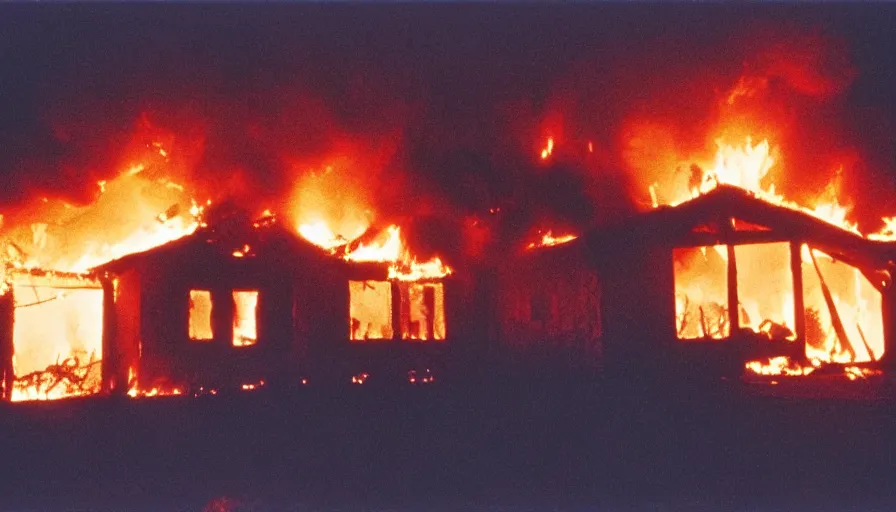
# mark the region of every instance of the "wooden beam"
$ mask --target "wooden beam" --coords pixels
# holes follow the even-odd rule
[[[737,245],[767,243],[786,242],[791,240],[784,234],[769,232],[733,232],[729,234],[721,233],[716,234],[712,233],[695,233],[691,232],[675,241],[675,247],[700,247],[721,245],[731,243]]]
[[[740,330],[739,315],[740,311],[738,297],[737,275],[735,249],[735,245],[727,245],[728,263],[727,273],[728,289],[729,326],[729,337],[734,335]]]
[[[802,343],[805,348],[806,338],[806,334],[805,309],[803,291],[802,261],[801,256],[802,243],[798,241],[793,241],[790,245],[790,261],[793,284],[794,310],[794,331],[797,337],[797,342]]]
[[[121,351],[116,330],[115,297],[115,287],[112,279],[104,275],[100,280],[102,284],[103,298],[102,361],[101,365],[102,385],[102,392],[109,394],[123,394],[127,392],[127,383],[119,381],[121,361]]]
[[[393,332],[393,340],[402,340],[402,301],[406,299],[401,292],[402,287],[398,281],[390,281],[392,298],[391,305],[391,316]]]
[[[6,294],[0,296],[0,380],[0,391],[2,391],[2,399],[7,401],[11,400],[15,376],[13,364],[14,346],[14,293],[11,287]]]

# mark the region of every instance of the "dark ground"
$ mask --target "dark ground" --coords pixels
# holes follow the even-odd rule
[[[722,385],[711,392],[680,388],[636,392],[628,385],[557,383],[550,387],[535,378],[523,384],[442,384],[386,390],[369,385],[323,390],[310,387],[280,396],[268,390],[195,399],[176,397],[135,401],[108,399],[5,406],[0,410],[0,459],[6,467],[0,482],[3,510],[424,510],[892,510],[896,504],[896,414],[890,400],[761,398],[737,385]],[[204,507],[215,499],[220,507]]]

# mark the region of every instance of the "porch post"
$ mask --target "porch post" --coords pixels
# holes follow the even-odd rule
[[[735,249],[733,231],[733,219],[729,218],[724,218],[721,223],[724,239],[726,246],[728,259],[727,272],[727,286],[728,294],[727,298],[729,314],[729,336],[735,336],[738,332],[740,328],[739,317],[740,308],[739,308]]]
[[[126,393],[127,382],[120,382],[121,353],[116,334],[115,301],[115,285],[108,275],[101,275],[100,280],[103,289],[102,332],[102,360],[101,364],[102,386],[102,393]]]
[[[892,372],[896,371],[896,332],[893,331],[896,326],[896,301],[894,295],[896,291],[894,284],[891,280],[881,293],[882,317],[884,340],[884,354],[879,360],[882,367],[884,368],[888,375]],[[891,273],[895,270],[892,267],[889,269]]]
[[[5,295],[0,296],[0,380],[0,392],[0,398],[6,401],[10,401],[12,397],[15,376],[13,364],[14,346],[14,293],[11,286]]]
[[[793,283],[794,309],[794,331],[797,337],[797,342],[803,344],[805,353],[805,345],[806,341],[805,334],[805,312],[803,292],[802,260],[801,258],[802,242],[798,241],[791,241],[790,246],[791,264],[791,268]]]

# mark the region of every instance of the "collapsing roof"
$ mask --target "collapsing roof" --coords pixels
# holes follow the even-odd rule
[[[884,352],[892,269],[896,244],[868,239],[847,229],[840,228],[796,208],[770,203],[743,189],[722,185],[676,207],[661,207],[591,234],[586,238],[596,257],[612,264],[623,288],[635,288],[639,291],[622,293],[630,301],[615,309],[639,311],[638,317],[658,326],[652,331],[642,325],[635,330],[668,336],[672,334],[680,341],[713,341],[752,332],[764,339],[781,341],[777,348],[766,343],[754,354],[793,355],[802,360],[844,363],[879,361]],[[704,350],[739,351],[734,346],[697,344]],[[671,347],[693,348],[698,345],[675,343]],[[619,328],[622,337],[634,337]],[[625,282],[640,279],[637,285]],[[629,318],[626,329],[635,321]]]
[[[742,243],[802,240],[840,260],[868,269],[882,270],[891,267],[896,259],[896,243],[872,240],[831,224],[809,214],[789,207],[772,204],[743,189],[727,185],[720,185],[713,190],[677,206],[662,206],[652,211],[636,215],[614,225],[595,231],[590,238],[595,247],[607,247],[624,243],[651,244],[685,246],[710,246],[733,242]]]

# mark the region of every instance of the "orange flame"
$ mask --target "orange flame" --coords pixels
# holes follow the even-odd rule
[[[549,137],[546,142],[545,147],[541,150],[540,154],[541,160],[546,160],[552,155],[554,148],[554,137]]]
[[[527,245],[527,249],[533,249],[537,248],[555,246],[567,243],[577,238],[577,235],[569,234],[554,236],[552,231],[548,230],[542,235],[541,239],[535,242],[532,242]]]
[[[883,352],[881,294],[871,286],[860,270],[838,262],[818,251],[810,251],[804,244],[802,251],[804,286],[804,304],[807,314],[812,307],[812,343],[806,342],[806,360],[843,363],[871,361],[879,359]],[[674,206],[709,192],[722,184],[738,187],[769,203],[809,214],[820,220],[862,236],[856,224],[848,220],[850,210],[837,199],[835,180],[810,209],[785,198],[777,192],[769,173],[776,162],[767,139],[754,145],[748,137],[744,145],[733,147],[717,142],[718,147],[713,164],[705,169],[692,165],[687,194],[679,192],[675,200],[667,202]],[[793,291],[790,282],[788,249],[777,244],[760,244],[753,246],[737,246],[738,279],[741,325],[758,331],[760,322],[773,327],[782,339],[794,339],[789,327],[793,325]],[[676,258],[676,314],[679,337],[683,339],[699,337],[708,330],[716,338],[729,336],[725,322],[728,314],[714,305],[726,303],[724,266],[728,263],[727,247],[716,247],[715,264],[703,248],[703,260],[687,260]],[[752,361],[746,364],[746,369],[759,375],[810,375],[816,366],[804,366],[781,355],[766,362]],[[866,238],[891,241],[896,233],[896,218],[883,218],[884,228]],[[655,184],[649,188],[653,205],[658,207],[660,194]],[[755,282],[768,285],[764,292],[756,291]],[[748,288],[750,296],[745,298],[743,286]],[[838,331],[833,326],[837,321],[842,324]]]
[[[391,263],[389,267],[389,278],[404,281],[417,281],[423,279],[439,279],[451,274],[454,271],[437,256],[427,261],[420,262],[408,249],[401,236],[401,228],[396,225],[390,225],[381,232],[371,242],[361,242],[353,249],[344,253],[341,257],[347,261]],[[313,224],[304,224],[299,226],[299,234],[309,241],[336,255],[338,248],[346,246],[350,243],[334,233],[325,222],[320,221]]]

